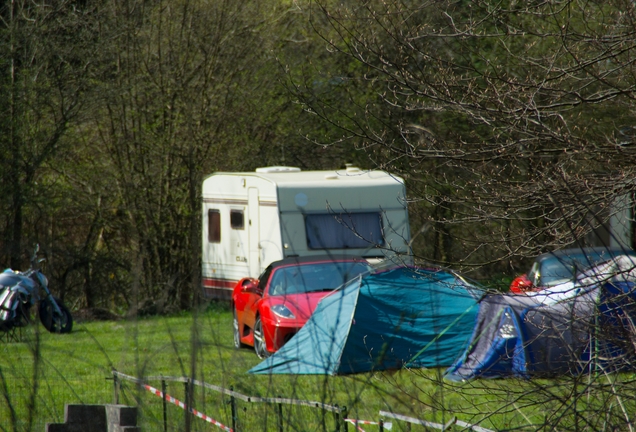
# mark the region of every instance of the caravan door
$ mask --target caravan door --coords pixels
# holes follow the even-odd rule
[[[259,199],[258,188],[248,188],[248,226],[249,248],[249,268],[250,276],[255,278],[260,275],[260,242]]]

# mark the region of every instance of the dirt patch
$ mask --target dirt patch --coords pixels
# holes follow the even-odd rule
[[[94,321],[116,321],[122,319],[121,316],[107,309],[101,308],[88,308],[86,309],[82,309],[78,311],[74,311],[72,314],[75,321],[79,322]]]

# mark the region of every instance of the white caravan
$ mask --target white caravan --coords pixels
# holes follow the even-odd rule
[[[288,257],[314,255],[351,255],[364,257],[371,261],[388,259],[412,263],[409,245],[410,235],[404,180],[382,171],[365,171],[349,166],[345,169],[333,171],[305,171],[292,167],[273,167],[259,168],[254,172],[216,173],[204,178],[202,190],[202,284],[206,297],[229,299],[236,281],[244,277],[257,277],[271,262]]]

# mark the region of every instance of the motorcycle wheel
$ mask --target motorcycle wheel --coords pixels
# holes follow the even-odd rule
[[[41,322],[48,331],[52,333],[70,333],[73,325],[73,320],[70,312],[62,302],[58,298],[54,297],[54,299],[62,313],[60,317],[56,314],[52,304],[46,300],[41,301],[39,307],[39,314]]]

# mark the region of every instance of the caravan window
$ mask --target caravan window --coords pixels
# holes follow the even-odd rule
[[[332,249],[367,248],[384,244],[381,213],[372,213],[315,214],[307,215],[305,220],[308,249]]]
[[[216,209],[208,209],[208,241],[211,243],[221,243],[221,225],[220,210]]]
[[[243,210],[230,210],[230,220],[231,228],[234,229],[239,230],[243,230],[244,228],[244,214]]]

